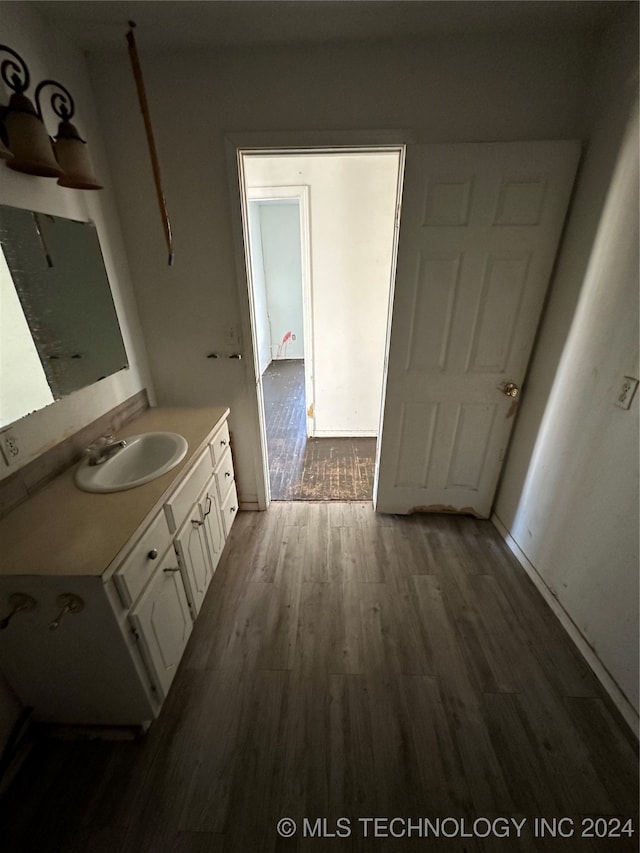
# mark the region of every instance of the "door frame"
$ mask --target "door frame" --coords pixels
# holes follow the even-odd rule
[[[394,251],[389,292],[389,306],[385,349],[379,439],[382,434],[383,417],[387,378],[388,354],[396,271],[395,266],[406,149],[407,144],[417,141],[415,131],[405,130],[323,131],[278,131],[231,132],[225,134],[225,149],[231,212],[231,221],[243,340],[248,351],[244,363],[249,405],[247,414],[252,426],[252,438],[256,484],[256,502],[244,503],[245,508],[267,509],[271,501],[263,399],[260,378],[251,292],[247,278],[250,273],[249,247],[245,244],[244,233],[248,233],[248,212],[243,190],[245,183],[243,154],[294,154],[333,153],[345,151],[368,153],[389,150],[400,151],[396,216],[394,232]],[[381,440],[377,441],[373,502],[376,507]]]
[[[256,201],[270,203],[294,200],[298,201],[301,262],[301,276],[303,319],[303,341],[305,388],[306,433],[308,438],[315,437],[315,417],[309,403],[315,399],[313,372],[314,357],[312,312],[311,245],[309,201],[309,185],[274,186],[246,188],[246,202]],[[252,268],[247,277],[247,281],[253,306],[253,316],[255,319],[255,295]]]

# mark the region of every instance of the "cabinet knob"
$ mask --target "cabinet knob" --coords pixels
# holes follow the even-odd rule
[[[229,512],[230,510],[230,514],[231,514],[235,513],[237,508],[235,506],[231,506]]]
[[[227,441],[224,439],[223,438],[220,442],[220,444],[223,448],[224,447],[227,445]]]
[[[225,472],[225,478],[229,478],[231,477],[231,473],[229,472]]]
[[[157,549],[153,548],[148,553],[148,559],[153,560],[157,559],[158,555],[158,553]]]

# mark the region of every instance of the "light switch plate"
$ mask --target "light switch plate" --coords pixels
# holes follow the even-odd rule
[[[0,433],[0,450],[7,466],[11,467],[13,465],[17,462],[20,452],[17,438],[14,432],[10,429]]]
[[[623,409],[628,410],[636,392],[638,385],[638,380],[631,377],[625,376],[622,381],[617,393],[615,402],[617,406]]]

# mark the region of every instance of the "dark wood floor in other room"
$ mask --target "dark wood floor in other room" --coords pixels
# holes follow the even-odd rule
[[[348,437],[307,439],[304,385],[304,362],[300,360],[277,360],[272,362],[263,374],[263,386],[271,494],[272,500],[320,500],[345,501],[372,500],[376,444],[374,437],[355,438]]]
[[[273,851],[439,851],[457,853],[485,851],[637,851],[638,770],[635,743],[579,655],[489,522],[443,516],[383,517],[359,503],[279,503],[264,513],[240,513],[165,707],[146,737],[138,742],[41,742],[6,796],[0,811],[2,853],[269,853]],[[474,818],[526,817],[521,838],[362,839],[358,817],[467,818],[467,834]],[[326,817],[329,832],[339,817],[350,818],[353,831],[349,838],[277,838],[276,822],[286,816],[296,819]],[[633,817],[635,834],[633,839],[580,839],[581,821],[586,815]],[[576,835],[563,839],[533,839],[534,817],[573,819]]]

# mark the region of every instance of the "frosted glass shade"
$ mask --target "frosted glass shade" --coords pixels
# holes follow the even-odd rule
[[[12,170],[43,177],[59,177],[62,173],[54,155],[52,145],[43,122],[36,113],[30,101],[23,95],[13,94],[4,121],[10,151],[14,156],[6,163]]]

